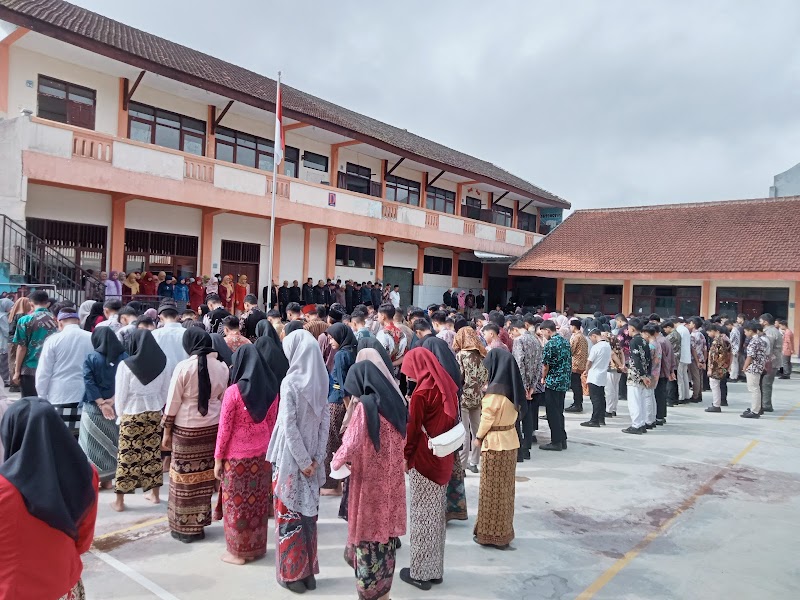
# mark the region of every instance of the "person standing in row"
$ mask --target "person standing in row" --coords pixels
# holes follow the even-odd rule
[[[483,389],[486,384],[488,374],[483,362],[487,351],[479,339],[476,331],[471,327],[462,327],[456,334],[453,347],[456,352],[456,360],[460,370],[463,390],[461,398],[461,415],[465,430],[465,438],[460,457],[462,469],[468,469],[473,473],[479,473],[480,448],[474,446],[473,442],[477,437],[477,431],[480,424]]]
[[[273,465],[273,490],[275,497],[276,539],[276,577],[279,584],[296,593],[316,588],[315,574],[319,573],[317,550],[317,520],[320,490],[326,479],[324,465],[328,436],[330,415],[327,409],[328,376],[317,341],[307,331],[297,330],[288,334],[283,341],[284,352],[289,362],[289,369],[281,385],[278,420],[268,447],[267,458]]]
[[[533,402],[533,397],[537,383],[540,377],[542,348],[540,343],[533,334],[529,333],[522,319],[517,318],[510,322],[510,331],[513,342],[512,353],[519,369],[527,396],[525,410],[519,411],[520,420],[517,424],[517,433],[520,443],[517,462],[522,462],[526,459],[530,459],[530,451],[534,429],[533,412],[538,411],[538,407]]]
[[[682,404],[690,402],[692,395],[690,387],[690,379],[689,372],[690,366],[693,362],[692,349],[692,341],[691,334],[682,317],[678,317],[676,329],[680,337],[680,358],[677,371],[679,394],[678,403]]]
[[[689,365],[689,372],[692,388],[691,402],[696,403],[702,402],[703,380],[703,375],[706,370],[707,352],[708,350],[705,337],[703,330],[703,321],[698,317],[691,317],[686,324],[690,332],[690,344],[692,361]]]
[[[769,313],[764,313],[758,318],[763,331],[763,336],[768,340],[768,346],[767,350],[768,358],[760,383],[762,395],[762,404],[761,408],[763,412],[773,412],[772,397],[774,381],[782,361],[783,336],[775,325],[775,318]]]
[[[228,384],[229,371],[213,349],[212,341],[208,333],[196,327],[185,330],[183,338],[183,349],[189,357],[177,364],[171,379],[164,416],[162,449],[172,452],[168,513],[172,537],[187,544],[204,538],[204,527],[211,524],[211,497],[214,491],[213,459],[217,436],[222,397]]]
[[[605,424],[606,410],[606,398],[605,393],[612,353],[611,347],[607,340],[602,336],[602,332],[595,327],[588,332],[592,343],[592,347],[589,353],[585,373],[589,389],[589,394],[592,405],[592,417],[587,421],[580,424],[586,427],[598,427]]]
[[[605,389],[606,407],[605,417],[609,418],[618,416],[616,412],[619,398],[619,380],[623,376],[625,369],[625,359],[617,337],[608,332],[603,332],[603,337],[609,344],[611,352],[610,360],[607,375],[607,381]]]
[[[344,555],[346,561],[355,571],[358,597],[362,600],[376,600],[387,597],[391,589],[395,567],[395,555],[400,536],[406,533],[406,495],[404,471],[404,454],[407,425],[407,409],[396,383],[376,365],[382,362],[378,356],[358,361],[349,371],[345,385],[355,407],[340,447],[332,461],[332,467],[338,470],[348,463],[350,471],[348,487],[348,537]],[[395,505],[391,510],[386,510],[386,500]]]
[[[705,409],[705,412],[716,413],[720,412],[723,401],[722,385],[725,383],[732,360],[732,348],[727,336],[723,332],[724,328],[720,325],[713,324],[708,327],[707,333],[713,341],[709,350],[708,363],[708,374],[712,395],[712,405]]]
[[[553,320],[544,320],[539,327],[544,338],[548,340],[543,349],[543,366],[542,379],[545,384],[545,403],[547,418],[551,433],[551,443],[539,445],[540,450],[559,451],[567,449],[567,437],[565,428],[564,409],[564,402],[566,391],[570,388],[571,380],[572,358],[568,341],[556,333],[557,326]]]
[[[528,394],[516,362],[510,354],[500,349],[492,349],[483,360],[488,372],[488,382],[482,405],[481,422],[474,445],[481,448],[483,466],[480,484],[478,512],[473,534],[477,544],[505,549],[514,538],[514,526],[515,474],[518,450],[520,442],[514,431],[515,423],[524,418],[525,411],[529,408],[527,400]]]
[[[137,487],[141,487],[147,500],[155,504],[160,502],[159,490],[163,483],[163,470],[161,458],[161,425],[162,413],[170,382],[166,369],[168,360],[148,329],[139,329],[130,337],[129,356],[118,365],[115,381],[115,406],[120,425],[115,486],[116,498],[111,507],[118,512],[124,511],[124,495],[134,493]]]
[[[625,433],[634,434],[641,434],[646,433],[647,403],[647,389],[651,382],[651,355],[649,346],[641,334],[643,323],[641,319],[635,318],[628,321],[628,330],[631,335],[630,346],[630,361],[627,378],[628,398],[629,409],[632,423],[628,428],[621,430]]]
[[[751,395],[751,406],[743,412],[740,416],[744,418],[759,418],[763,413],[761,381],[769,359],[768,352],[768,342],[761,336],[762,326],[754,321],[744,323],[744,330],[747,341],[746,358],[742,368],[745,374],[748,391]]]
[[[790,379],[792,368],[791,358],[794,353],[794,335],[792,329],[790,328],[786,319],[779,319],[777,321],[782,337],[782,360],[781,367],[782,373],[779,378],[787,380]]]
[[[37,396],[35,381],[37,368],[43,345],[46,339],[57,331],[58,325],[49,310],[49,297],[46,291],[36,290],[30,293],[29,299],[33,309],[32,313],[22,316],[18,321],[14,333],[13,342],[16,346],[15,365],[14,373],[12,377],[12,384],[20,386],[22,397],[33,397]]]
[[[582,323],[579,319],[572,319],[570,323],[571,335],[569,341],[570,350],[572,359],[572,365],[570,381],[570,385],[573,395],[573,404],[566,408],[564,412],[571,413],[583,413],[583,389],[581,377],[586,369],[586,364],[588,357],[588,343],[586,338],[581,331]]]

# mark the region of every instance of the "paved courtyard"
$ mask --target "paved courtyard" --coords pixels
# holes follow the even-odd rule
[[[483,599],[641,599],[745,598],[794,599],[800,597],[800,562],[797,555],[800,521],[800,381],[775,381],[774,413],[755,421],[738,417],[747,404],[745,384],[730,384],[729,407],[723,414],[706,414],[698,403],[670,409],[667,426],[643,436],[624,435],[620,430],[628,424],[626,402],[620,402],[619,416],[603,429],[580,428],[581,415],[567,415],[569,451],[558,453],[534,451],[532,459],[517,467],[516,538],[509,552],[481,548],[472,542],[479,478],[469,473],[466,479],[470,520],[448,525],[444,583],[423,593],[395,578],[391,598]],[[216,523],[207,529],[206,541],[186,546],[169,537],[165,502],[158,506],[147,505],[140,494],[128,498],[128,510],[120,515],[109,509],[112,493],[103,491],[93,551],[85,556],[84,582],[90,599],[238,600],[294,597],[275,583],[274,528],[270,530],[267,558],[240,568],[219,561],[224,549],[223,525]],[[315,595],[332,599],[355,597],[353,573],[341,559],[347,524],[336,518],[339,499],[323,498],[319,526],[320,575]],[[398,554],[397,568],[408,566],[408,536]],[[540,440],[547,440],[546,420],[542,420]]]

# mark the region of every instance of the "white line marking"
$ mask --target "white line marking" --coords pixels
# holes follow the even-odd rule
[[[178,598],[165,590],[132,568],[106,553],[91,548],[90,552],[102,561],[142,586],[151,592],[157,597],[162,600],[179,600]]]

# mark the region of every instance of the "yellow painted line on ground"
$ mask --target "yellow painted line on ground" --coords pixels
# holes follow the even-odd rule
[[[711,479],[697,490],[664,522],[656,529],[648,534],[632,549],[619,559],[578,596],[576,600],[590,600],[604,587],[623,569],[629,564],[656,539],[668,530],[681,514],[692,508],[699,498],[708,493],[716,482],[724,476],[728,468],[737,464],[758,444],[758,440],[752,440],[737,456],[732,459],[728,465],[721,470]]]
[[[789,415],[797,409],[800,408],[800,402],[793,407],[784,413],[778,420],[781,421],[785,420]]]
[[[125,528],[100,535],[95,537],[94,541],[101,540],[138,530],[162,523],[167,522],[168,518],[166,516],[147,521]]]

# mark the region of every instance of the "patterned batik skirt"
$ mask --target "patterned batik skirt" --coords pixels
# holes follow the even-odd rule
[[[114,477],[117,466],[119,427],[114,419],[106,419],[97,405],[93,402],[84,403],[80,424],[79,444],[98,473],[100,482],[111,481]]]
[[[57,600],[85,600],[86,598],[84,586],[81,580],[79,579],[75,586],[65,595]]]
[[[349,544],[345,547],[344,558],[348,565],[354,569],[356,580],[356,588],[359,600],[376,600],[390,593],[395,567],[395,558],[396,550],[399,539],[393,536],[387,543],[373,542],[361,542],[356,545]]]
[[[448,482],[446,495],[447,499],[446,517],[446,521],[455,520],[468,520],[465,486],[464,480],[465,474],[463,467],[459,458],[457,456],[453,466],[453,470],[450,481]]]
[[[163,479],[161,455],[161,411],[149,411],[136,414],[123,414],[120,419],[117,462],[115,478],[115,493],[134,493],[138,486],[145,492],[163,485]]]
[[[271,465],[262,457],[256,458],[232,459],[225,460],[220,493],[223,505],[223,519],[226,543],[228,552],[237,557],[248,560],[259,558],[265,555],[267,550],[268,506],[270,501],[271,479]]]
[[[306,516],[288,509],[276,494],[274,500],[277,542],[276,559],[276,576],[278,581],[286,583],[303,580],[308,577],[319,573],[319,568],[317,552],[317,516]],[[277,479],[277,469],[273,468],[273,487]]]
[[[446,486],[436,484],[414,469],[410,469],[409,474],[410,496],[410,576],[416,580],[427,581],[442,578],[443,573],[446,527]]]
[[[330,477],[331,468],[330,466],[333,456],[342,444],[342,433],[341,431],[346,411],[344,404],[337,404],[329,403],[330,417],[329,435],[326,450],[327,452],[325,462],[326,482],[322,487],[325,489],[335,489],[339,486],[340,481]]]
[[[514,538],[514,529],[513,525],[515,494],[515,478],[517,450],[508,450],[504,451],[483,451],[481,459],[482,468],[480,480],[478,512],[474,531],[478,544],[501,546],[509,544]]]
[[[214,425],[209,427],[197,428],[172,427],[172,459],[169,473],[170,479],[168,514],[170,528],[174,533],[200,538],[204,537],[204,527],[211,525],[211,498],[215,488],[214,465],[214,455],[218,426]]]

